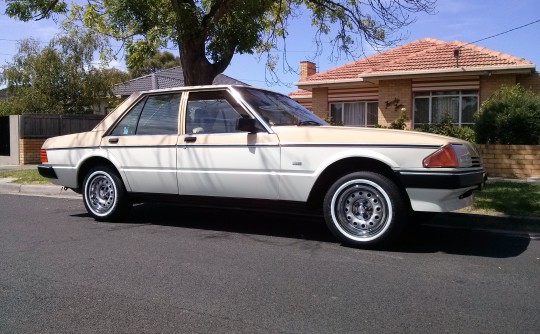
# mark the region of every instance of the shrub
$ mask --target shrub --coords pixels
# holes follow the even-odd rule
[[[420,131],[453,137],[473,142],[475,141],[475,132],[472,128],[466,127],[461,127],[456,125],[452,123],[453,121],[452,117],[446,112],[442,117],[441,122],[437,123],[426,125],[419,129]]]
[[[407,126],[406,121],[408,121],[408,118],[406,112],[402,111],[404,112],[401,112],[399,118],[398,118],[392,122],[390,124],[388,128],[393,129],[397,129],[402,130],[406,129]]]
[[[479,112],[476,116],[476,122],[475,126],[477,143],[484,144],[509,144],[536,145],[540,144],[540,95],[534,93],[518,84],[510,87],[504,87],[495,93],[492,97],[482,104]]]
[[[389,126],[382,126],[378,124],[377,123],[376,128],[385,128],[390,129],[405,130],[407,126],[406,121],[408,121],[408,119],[407,115],[405,111],[403,111],[398,118],[389,124]]]

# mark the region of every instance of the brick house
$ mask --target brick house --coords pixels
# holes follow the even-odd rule
[[[487,99],[502,86],[519,83],[540,93],[540,75],[535,70],[535,65],[527,60],[471,44],[458,41],[447,42],[431,38],[424,38],[360,59],[317,73],[315,63],[305,61],[300,63],[300,79],[295,84],[300,88],[289,95],[323,119],[331,118],[333,122],[344,125],[363,126],[387,125],[399,117],[401,112],[405,112],[409,119],[408,126],[413,129],[424,124],[437,122],[447,111],[458,125],[473,125],[473,115],[478,109],[481,103]]]

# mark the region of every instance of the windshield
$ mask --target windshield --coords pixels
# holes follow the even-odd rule
[[[310,125],[312,126],[327,125],[326,123],[292,99],[281,94],[256,89],[246,88],[240,88],[243,97],[248,104],[271,126],[287,126],[294,125],[303,126]]]

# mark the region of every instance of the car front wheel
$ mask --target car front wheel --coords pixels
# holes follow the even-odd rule
[[[407,220],[407,210],[399,190],[395,183],[383,175],[372,172],[356,172],[347,175],[336,181],[329,189],[324,199],[324,214],[327,225],[333,234],[345,244],[363,247],[377,247],[389,244],[398,236]]]
[[[130,211],[131,203],[127,197],[123,182],[115,170],[107,166],[99,166],[91,169],[87,174],[83,183],[83,198],[84,204],[89,214],[93,216],[96,220],[103,221],[113,221],[124,217]]]

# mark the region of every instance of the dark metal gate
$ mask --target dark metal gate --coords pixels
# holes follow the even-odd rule
[[[9,116],[0,116],[0,156],[10,156],[10,120]]]

